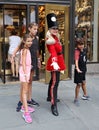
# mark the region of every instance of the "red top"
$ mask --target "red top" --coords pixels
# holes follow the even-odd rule
[[[74,58],[74,60],[79,60],[80,51],[77,49],[75,49]]]
[[[62,45],[60,43],[59,39],[55,36],[53,36],[53,37],[55,41],[55,43],[49,44],[47,44],[47,47],[50,54],[50,56],[47,62],[46,69],[49,71],[55,71],[53,67],[52,65],[51,67],[51,65],[53,61],[57,62],[57,63],[59,66],[60,67],[58,71],[65,70],[66,68],[64,61],[63,55],[62,52]]]

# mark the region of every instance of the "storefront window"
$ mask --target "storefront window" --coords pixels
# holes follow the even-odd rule
[[[88,51],[87,54],[88,60],[89,62],[93,62],[94,60],[94,43],[93,39],[94,35],[94,0],[76,0],[75,11],[75,40],[79,40],[79,39],[83,41],[85,45],[85,48],[86,46]]]
[[[24,5],[1,5],[0,8],[0,60],[1,58],[0,63],[0,75],[3,82],[4,82],[4,84],[8,77],[9,78],[10,78],[12,73],[11,68],[11,63],[9,59],[8,61],[8,57],[9,43],[9,36],[11,35],[12,31],[14,31],[15,30],[20,37],[24,37],[23,36],[26,32],[26,6]],[[11,80],[13,79],[8,79],[10,80]]]
[[[97,50],[99,50],[99,1],[98,2],[98,45]],[[98,52],[98,63],[99,61],[99,51]]]
[[[35,11],[35,6],[30,6],[30,22],[36,22],[36,18]]]
[[[3,36],[3,10],[1,5],[0,9],[1,7],[0,12],[0,74],[2,71],[2,48]]]

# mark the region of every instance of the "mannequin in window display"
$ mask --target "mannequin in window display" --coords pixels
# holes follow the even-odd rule
[[[80,27],[76,29],[75,34],[75,40],[77,41],[82,40],[83,41],[85,46],[86,46],[87,42],[87,28],[85,27]]]
[[[85,34],[85,32],[82,27],[78,27],[80,28],[77,28],[75,32],[76,38],[83,38],[83,37]]]
[[[11,61],[12,55],[14,51],[19,45],[21,41],[21,38],[18,36],[16,31],[14,30],[12,30],[11,35],[9,38],[9,46],[8,57],[8,61],[10,61],[11,63],[11,67],[12,75],[13,78],[18,78],[19,65],[20,55],[19,51],[17,52],[12,62],[11,62]]]
[[[51,110],[53,115],[57,116],[59,115],[57,107],[57,102],[59,102],[59,99],[57,99],[57,94],[58,88],[60,77],[60,71],[64,71],[66,69],[63,56],[62,47],[62,46],[59,39],[58,24],[56,19],[56,15],[53,13],[51,13],[47,15],[47,19],[48,29],[46,36],[46,40],[45,43],[50,54],[46,65],[47,72],[48,70],[51,74],[51,77],[48,88],[48,94],[47,101],[51,101]]]

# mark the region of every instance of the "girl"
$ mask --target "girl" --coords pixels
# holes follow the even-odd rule
[[[40,58],[39,51],[39,47],[38,42],[39,40],[37,36],[36,37],[38,29],[38,24],[34,22],[32,23],[30,23],[28,27],[29,33],[30,37],[31,35],[32,40],[32,44],[30,48],[29,47],[31,55],[32,66],[30,76],[29,88],[28,95],[28,105],[31,106],[35,105],[39,106],[39,102],[38,104],[32,97],[32,81],[34,76],[34,72],[37,72],[38,71],[39,73],[38,68],[42,67],[41,66]],[[21,96],[20,94],[20,100],[17,105],[16,111],[19,112],[21,108],[22,104],[22,103],[21,99],[22,101]],[[13,57],[19,49],[19,47],[17,48],[16,49],[13,54]]]
[[[31,123],[32,122],[32,118],[31,117],[30,112],[33,112],[34,110],[33,108],[29,107],[28,108],[27,101],[27,96],[29,89],[29,82],[30,78],[31,66],[32,68],[31,63],[31,56],[29,48],[31,46],[32,42],[31,36],[29,34],[25,34],[25,36],[24,36],[22,41],[20,45],[20,60],[19,75],[20,79],[22,88],[21,93],[22,97],[22,101],[23,107],[22,105],[21,111],[24,112],[23,115],[23,117],[27,123]]]

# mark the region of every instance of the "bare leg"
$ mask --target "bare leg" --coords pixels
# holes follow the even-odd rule
[[[22,99],[22,97],[23,87],[21,83],[20,92],[20,101],[23,102]]]
[[[30,82],[28,84],[28,89],[29,87],[28,92],[28,99],[27,97],[28,101],[28,104],[31,105],[35,105],[39,106],[39,105],[36,101],[32,99],[32,83],[34,72],[35,71],[31,71],[30,78]]]
[[[85,97],[86,96],[87,96],[86,83],[87,82],[83,82],[82,85],[82,89]]]
[[[16,77],[18,77],[19,67],[19,62],[17,61],[15,62],[16,68]]]
[[[15,67],[14,60],[11,64],[11,66],[12,76],[15,76]]]
[[[28,111],[27,99],[28,89],[28,83],[22,83],[23,88],[22,91],[22,97],[23,105],[25,109],[25,112],[29,112]]]
[[[76,88],[75,89],[75,99],[78,99],[80,88],[80,84],[77,84]]]
[[[34,71],[31,71],[30,78],[29,86],[28,93],[28,100],[31,101],[32,95],[32,83],[33,79]]]

